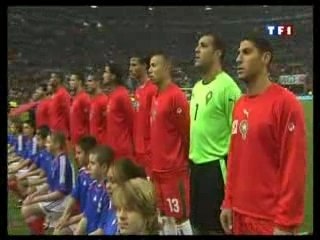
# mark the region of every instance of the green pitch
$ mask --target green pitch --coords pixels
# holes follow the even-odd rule
[[[313,232],[313,101],[303,101],[304,108],[305,112],[305,116],[307,128],[308,148],[308,164],[307,183],[306,196],[305,221],[302,227],[301,232]],[[20,209],[16,208],[17,202],[16,198],[11,194],[9,192],[8,199],[8,225],[7,227],[9,235],[28,235],[29,232],[22,220],[20,212]]]

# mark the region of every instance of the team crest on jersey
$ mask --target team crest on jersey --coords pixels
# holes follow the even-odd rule
[[[243,140],[245,140],[248,132],[248,127],[249,129],[248,125],[248,121],[245,119],[246,120],[242,120],[239,125],[239,129]]]
[[[176,111],[177,114],[181,114],[182,112],[182,108],[178,107]]]
[[[206,106],[212,98],[213,94],[213,92],[211,91],[209,91],[206,96]]]

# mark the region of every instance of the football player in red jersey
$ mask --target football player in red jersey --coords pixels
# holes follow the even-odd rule
[[[133,137],[135,149],[135,156],[137,163],[144,167],[149,177],[150,175],[150,123],[151,109],[152,99],[155,94],[157,90],[156,85],[152,83],[148,77],[147,69],[149,64],[147,59],[143,58],[139,56],[131,56],[130,61],[129,74],[132,79],[134,79],[138,82],[138,86],[135,91],[134,102],[134,110],[133,133]]]
[[[86,83],[88,92],[91,96],[91,101],[89,117],[89,127],[90,135],[94,136],[99,144],[106,145],[107,127],[105,119],[106,118],[108,98],[102,91],[100,87],[100,75],[96,74],[91,74],[87,77],[87,81]]]
[[[189,193],[189,177],[188,160],[190,119],[189,114],[189,106],[186,96],[180,88],[172,82],[172,78],[171,74],[172,66],[170,58],[163,53],[156,53],[151,57],[149,72],[151,80],[157,85],[158,90],[152,102],[151,117],[151,177],[155,185],[158,196],[158,206],[162,215],[164,216],[164,234],[167,235],[177,234],[182,235],[192,235],[191,225],[189,219],[190,206]]]
[[[264,39],[250,36],[241,40],[236,61],[239,79],[243,80],[247,85],[247,94],[241,97],[234,107],[231,142],[228,163],[225,196],[220,217],[222,225],[226,233],[241,234],[250,234],[281,235],[294,234],[303,221],[304,213],[304,202],[306,171],[306,134],[303,109],[295,95],[286,89],[270,80],[268,71],[273,55],[272,47],[268,41]]]
[[[108,131],[106,144],[115,150],[115,160],[119,159],[120,157],[124,157],[133,158],[134,155],[133,138],[132,134],[133,130],[133,108],[131,100],[129,94],[128,89],[124,85],[122,81],[122,72],[119,66],[112,63],[110,63],[105,66],[105,70],[103,76],[104,82],[108,84],[110,91],[108,95],[108,101],[106,118],[107,130]]]
[[[52,132],[63,132],[68,139],[69,137],[69,113],[71,101],[71,96],[63,85],[63,79],[61,75],[57,73],[52,73],[49,82],[51,86],[53,94],[50,101],[49,109],[50,123],[49,127],[50,127]]]
[[[72,73],[69,80],[70,90],[74,91],[75,95],[74,95],[70,110],[70,128],[71,142],[74,146],[80,139],[82,137],[89,134],[89,119],[90,101],[90,97],[83,88],[84,82],[84,77],[82,73]]]

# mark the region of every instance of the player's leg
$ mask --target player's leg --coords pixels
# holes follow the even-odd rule
[[[169,229],[172,235],[175,231],[175,235],[191,235],[193,234],[189,218],[190,212],[189,184],[189,175],[187,171],[183,173],[179,173],[174,176],[165,179],[160,183],[160,187],[162,202],[162,211],[165,217],[164,222],[164,230]]]
[[[191,198],[192,206],[192,226],[196,229],[197,233],[201,235],[214,234],[224,234],[220,221],[221,206],[224,196],[224,178],[223,174],[221,170],[220,161],[213,161],[205,164],[197,165],[193,164],[191,168],[191,182],[192,180],[191,188],[192,200]]]
[[[22,215],[32,234],[39,235],[40,235],[44,234],[44,230],[43,226],[45,215],[46,214],[42,207],[41,207],[39,203],[35,203],[37,204],[25,205],[23,205],[21,209],[21,211]]]

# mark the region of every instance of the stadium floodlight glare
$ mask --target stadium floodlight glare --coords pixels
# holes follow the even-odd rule
[[[149,12],[150,11],[154,10],[154,8],[152,7],[148,7]]]
[[[206,5],[205,10],[208,11],[212,10],[212,7],[208,6],[207,7]]]
[[[93,6],[89,6],[92,8],[93,8],[93,9],[98,7],[99,6],[91,5]]]

